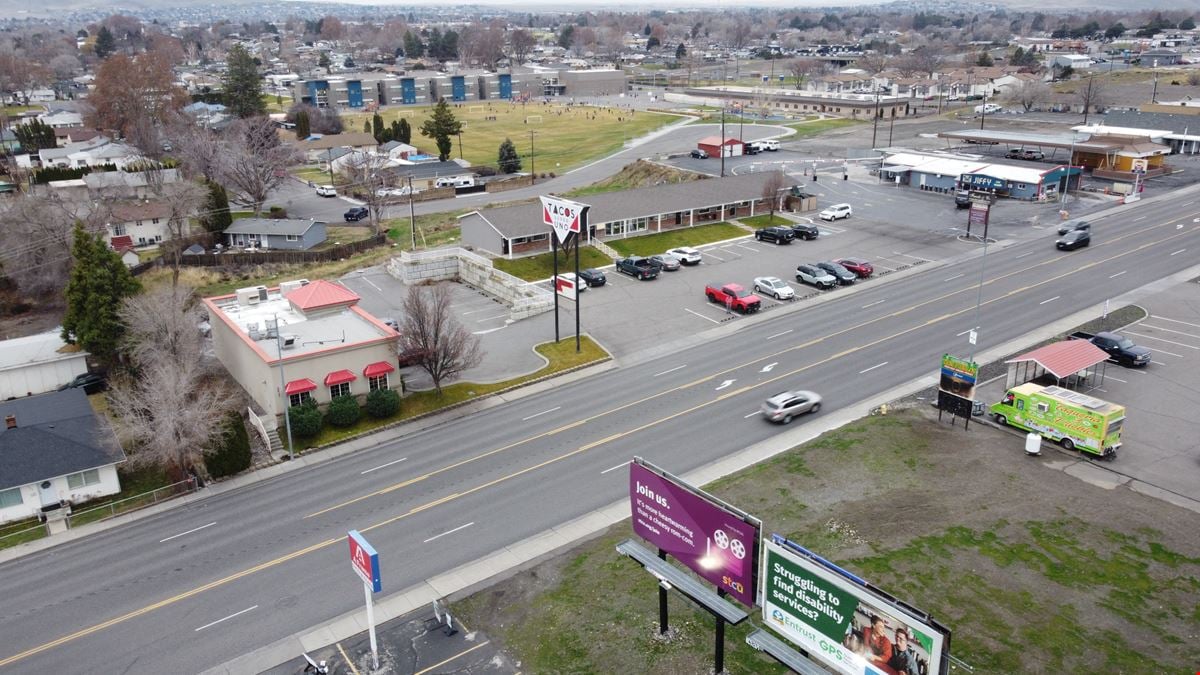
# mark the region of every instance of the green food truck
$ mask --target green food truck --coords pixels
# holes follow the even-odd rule
[[[1111,460],[1121,443],[1121,432],[1125,418],[1125,407],[1057,386],[1043,386],[1032,383],[1026,383],[1008,390],[1003,399],[989,407],[996,421],[1033,432],[1059,443],[1067,450],[1076,448]]]

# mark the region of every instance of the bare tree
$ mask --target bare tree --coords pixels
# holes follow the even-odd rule
[[[1039,79],[1028,79],[1021,82],[1011,89],[1007,98],[1012,105],[1020,105],[1026,113],[1050,99],[1051,92],[1049,86],[1043,81]]]
[[[116,130],[124,134],[130,133],[139,120],[146,119],[158,124],[164,123],[189,100],[185,92],[174,84],[175,78],[169,61],[153,52],[146,52],[132,59],[120,53],[105,60],[96,73],[95,86],[87,100],[92,109],[88,120],[95,128]]]
[[[510,33],[509,38],[509,49],[511,65],[516,66],[524,62],[526,58],[531,52],[536,45],[536,41],[532,34],[522,28],[517,28]]]
[[[400,332],[400,349],[405,353],[421,354],[418,364],[430,377],[438,393],[442,393],[442,383],[479,364],[483,357],[478,336],[472,335],[450,313],[451,297],[449,285],[444,283],[433,286],[416,286],[411,288],[404,302],[405,317]]]
[[[180,161],[185,171],[192,177],[199,176],[209,181],[216,180],[220,171],[223,143],[219,136],[208,129],[200,127],[190,119],[182,118],[170,125],[166,133],[173,146],[173,153]]]
[[[120,312],[126,331],[124,350],[137,366],[136,373],[115,377],[108,394],[109,408],[114,417],[117,436],[132,446],[131,464],[162,466],[180,479],[190,471],[203,472],[204,453],[223,437],[225,426],[218,422],[237,404],[232,392],[215,377],[211,361],[204,356],[203,338],[198,327],[202,317],[193,290],[185,286],[159,286],[126,300]]]
[[[183,251],[187,239],[192,233],[193,219],[208,202],[208,190],[195,182],[189,181],[180,181],[164,189],[164,201],[168,207],[166,228],[167,232],[164,256],[172,271],[172,286],[178,285]]]
[[[75,222],[82,222],[88,232],[98,232],[104,228],[106,210],[63,199],[54,194],[16,196],[0,214],[0,273],[15,281],[24,295],[54,304],[61,303],[72,262],[71,252],[72,230]]]
[[[28,104],[33,90],[47,83],[52,74],[47,68],[13,51],[2,51],[0,55],[0,93],[10,95],[23,103]]]
[[[363,152],[357,152],[347,159],[341,172],[350,184],[361,188],[360,196],[368,209],[370,223],[375,234],[379,234],[381,230],[381,214],[388,198],[387,193],[383,192],[390,185],[390,174],[385,171],[390,160],[386,156]]]
[[[287,168],[299,162],[299,154],[292,146],[282,142],[274,125],[268,117],[241,119],[228,128],[225,134],[219,172],[222,182],[231,187],[253,205],[256,217],[260,213],[269,193],[288,180]]]
[[[782,191],[788,187],[787,175],[781,170],[771,173],[763,183],[761,196],[763,200],[767,201],[772,222],[774,219],[774,215],[780,202]]]
[[[1104,79],[1096,80],[1093,73],[1075,94],[1084,112],[1084,124],[1086,124],[1089,112],[1101,113],[1108,104],[1110,100],[1107,84]]]
[[[792,76],[795,78],[797,89],[801,89],[807,80],[823,72],[825,67],[821,61],[811,58],[797,58],[788,62],[787,67]]]

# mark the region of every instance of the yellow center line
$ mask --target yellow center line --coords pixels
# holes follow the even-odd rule
[[[438,505],[470,495],[611,442],[690,413],[726,399],[733,394],[741,394],[872,347],[928,326],[926,322],[837,353],[828,357],[785,373],[781,373],[760,383],[745,386],[735,391],[628,430],[620,432],[507,475],[496,478],[469,489],[413,508],[406,512],[361,529],[367,533]],[[345,541],[343,536],[317,543],[119,616],[80,630],[0,660],[0,668],[10,664],[195,596],[212,589],[263,571],[308,554]],[[984,305],[991,304],[1028,290],[1054,282],[1078,272],[1180,237],[1192,232],[1183,231],[1153,242],[1147,242],[1133,249],[1076,268],[985,301]],[[975,309],[969,307],[942,316],[937,320],[942,321]],[[714,379],[715,375],[691,383],[687,386]],[[660,395],[648,396],[642,400],[650,400]],[[831,335],[808,343],[823,341]],[[462,465],[472,460],[465,460],[455,465]],[[547,433],[532,438],[545,437]]]

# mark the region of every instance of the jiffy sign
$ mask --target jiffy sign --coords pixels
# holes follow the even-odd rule
[[[578,234],[586,228],[587,212],[591,206],[555,197],[540,196],[543,209],[543,222],[553,227],[560,243],[565,242],[568,236],[572,233]]]
[[[363,580],[367,584],[371,586],[373,592],[381,592],[381,580],[378,554],[357,530],[348,531],[348,538],[351,564],[354,570]]]
[[[669,476],[657,473],[638,461],[630,463],[630,496],[633,528],[635,532],[747,606],[754,607],[756,598],[757,555],[760,525],[748,522],[749,516],[738,515],[719,505],[716,499]]]

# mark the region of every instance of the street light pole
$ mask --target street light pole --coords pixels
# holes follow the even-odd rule
[[[288,450],[289,460],[294,460],[293,441],[290,423],[290,401],[286,389],[286,379],[284,370],[282,350],[282,343],[277,314],[273,314],[273,319],[275,323],[277,354],[279,361],[280,384],[285,403],[284,410],[285,424],[288,443]]]
[[[1065,204],[1071,176],[1071,169],[1073,165],[1073,157],[1075,144],[1077,140],[1077,134],[1073,131],[1068,161],[1066,178],[1064,182],[1062,193],[1060,196],[1060,202],[1061,210],[1065,210],[1066,205]]]
[[[414,200],[412,178],[411,174],[407,177],[410,215],[411,250],[415,251],[416,247],[415,224],[415,217]]]
[[[536,179],[534,147],[534,130],[529,130],[531,147],[530,157],[531,179],[531,185],[536,183]]]
[[[1157,103],[1157,98],[1156,100],[1158,82],[1157,65],[1157,59],[1152,61],[1153,66],[1154,77],[1153,82],[1152,103]]]

